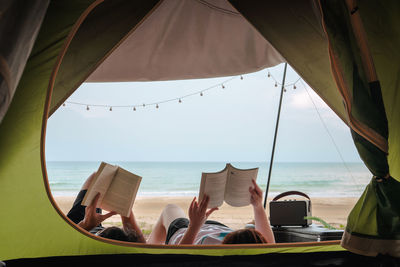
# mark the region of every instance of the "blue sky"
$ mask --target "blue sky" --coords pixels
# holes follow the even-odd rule
[[[225,84],[225,90],[220,86],[196,95],[182,99],[182,104],[177,101],[160,104],[158,109],[154,106],[138,107],[135,112],[130,108],[114,108],[110,112],[108,107],[95,107],[90,105],[98,104],[110,106],[121,105],[139,105],[143,103],[155,103],[167,99],[177,98],[221,83],[231,77],[176,81],[120,83],[85,83],[66,101],[71,101],[89,104],[90,110],[86,111],[86,106],[67,104],[59,109],[49,118],[46,139],[46,160],[51,161],[220,161],[224,162],[243,161],[269,161],[271,152],[279,99],[280,87],[275,87],[273,79],[267,77],[268,69],[254,73],[243,75],[243,81],[238,77]],[[323,125],[304,87],[299,82],[295,91],[291,85],[284,95],[275,156],[276,162],[340,162],[341,158]],[[359,158],[347,127],[308,86],[308,91],[315,103],[322,118],[346,162],[360,162]],[[283,63],[268,70],[280,82],[283,74]],[[297,80],[299,76],[289,67],[287,83],[291,83]]]

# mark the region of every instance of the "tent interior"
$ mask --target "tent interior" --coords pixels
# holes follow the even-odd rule
[[[292,1],[288,0],[271,3],[266,1],[170,0],[166,1],[150,0],[81,0],[39,1],[6,1],[0,7],[1,20],[0,37],[0,92],[3,100],[0,104],[0,145],[3,154],[0,160],[0,202],[0,214],[7,214],[7,220],[0,221],[0,259],[13,266],[37,262],[50,265],[64,263],[80,265],[90,262],[105,265],[117,262],[122,265],[128,261],[158,265],[195,264],[244,265],[261,265],[268,261],[273,265],[292,265],[299,262],[305,266],[335,264],[345,266],[361,262],[367,266],[377,266],[383,262],[398,266],[400,254],[400,207],[399,190],[400,124],[397,117],[400,111],[400,69],[398,48],[400,44],[400,4],[396,1]],[[345,233],[341,242],[333,241],[311,243],[219,246],[158,246],[113,241],[90,234],[78,227],[61,212],[50,191],[46,170],[45,141],[47,120],[83,82],[155,81],[229,76],[252,72],[287,61],[340,118],[348,124],[360,157],[374,176],[349,216]],[[28,218],[44,218],[35,221]]]

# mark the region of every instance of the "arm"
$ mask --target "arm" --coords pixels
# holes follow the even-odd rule
[[[251,192],[251,203],[253,207],[255,222],[255,229],[261,233],[264,237],[268,243],[275,243],[275,240],[274,235],[270,226],[270,223],[267,217],[264,209],[262,205],[262,191],[256,183],[255,180],[252,180],[254,188],[249,188],[250,194]]]
[[[213,211],[218,210],[218,208],[212,208],[207,211],[207,207],[209,202],[209,196],[205,195],[202,200],[200,204],[196,201],[196,196],[192,201],[189,208],[189,220],[190,220],[188,228],[186,231],[179,244],[193,244],[196,237],[199,232],[201,227],[204,223],[208,217]]]
[[[102,222],[108,218],[116,214],[115,212],[110,212],[104,215],[97,213],[96,212],[96,208],[100,195],[100,193],[98,193],[90,205],[87,206],[85,210],[85,216],[83,220],[78,223],[79,226],[88,231],[89,231]]]
[[[127,232],[131,231],[135,231],[138,237],[138,238],[137,242],[142,243],[146,243],[146,241],[141,230],[136,221],[134,215],[132,211],[131,212],[129,217],[122,216],[121,214],[122,225],[123,223],[123,229]]]

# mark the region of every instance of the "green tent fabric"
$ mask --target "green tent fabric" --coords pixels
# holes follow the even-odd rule
[[[346,250],[336,242],[315,244],[218,247],[214,248],[190,246],[182,248],[121,243],[92,236],[79,229],[60,212],[48,188],[44,149],[46,122],[50,107],[55,108],[74,91],[107,56],[148,16],[160,5],[160,1],[138,0],[134,1],[114,0],[110,1],[90,0],[57,0],[50,3],[35,43],[9,108],[0,126],[0,146],[2,153],[0,161],[0,213],[3,217],[0,221],[0,260],[62,256],[117,254],[183,254],[213,256],[274,254],[287,255],[295,253],[316,254],[326,252],[342,252]],[[232,4],[289,62],[340,117],[346,121],[348,115],[331,71],[328,42],[321,24],[318,6],[309,1],[281,1],[272,5],[269,3],[231,0]],[[398,3],[393,1],[383,4],[378,1],[370,1],[359,8],[368,15],[362,18],[372,18],[387,26],[386,42],[378,38],[380,33],[375,24],[366,20],[365,26],[382,92],[388,124],[389,146],[389,157],[388,166],[393,177],[400,178],[399,158],[400,154],[399,137],[400,122],[396,118],[400,105],[399,81],[395,79],[400,67],[396,49],[399,43]],[[384,237],[385,241],[398,242],[398,209],[396,199],[397,181],[391,178],[383,183],[373,180],[366,190],[349,218],[348,233],[360,233],[369,238]],[[380,156],[360,151],[371,148],[371,142],[357,132],[354,139],[360,138],[358,148],[367,165],[378,176],[385,172],[385,154]],[[362,121],[385,137],[385,132],[378,106],[377,117],[371,122],[360,113]],[[374,255],[380,252],[398,256],[398,249],[380,251],[373,247],[366,251],[354,249],[359,253]],[[81,63],[78,67],[72,63],[78,56]],[[51,93],[59,100],[51,105]],[[359,86],[351,86],[359,94]],[[362,85],[365,77],[358,75]],[[332,5],[342,6],[336,0]],[[353,98],[358,99],[358,95],[353,93]],[[328,32],[329,42],[333,38]],[[372,149],[376,149],[376,145],[372,143]],[[329,14],[324,13],[325,20]],[[346,45],[339,48],[348,49]]]
[[[378,253],[389,253],[393,255],[400,255],[400,197],[398,193],[400,189],[400,182],[390,177],[387,158],[388,148],[387,142],[388,138],[388,122],[382,97],[381,87],[369,49],[362,19],[368,20],[368,14],[363,12],[363,5],[357,5],[355,1],[337,2],[321,1],[324,22],[329,39],[332,65],[338,81],[338,87],[342,92],[350,118],[354,118],[360,124],[364,124],[367,131],[374,135],[366,137],[352,128],[352,133],[355,144],[361,157],[374,176],[371,182],[349,216],[345,234],[341,245],[351,250],[368,255],[374,255]],[[375,2],[377,10],[384,10],[389,11],[390,6],[396,10],[396,6],[391,6],[389,2],[384,8]],[[393,87],[386,89],[391,90],[398,89]]]

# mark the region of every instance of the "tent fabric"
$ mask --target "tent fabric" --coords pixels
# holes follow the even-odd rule
[[[207,256],[252,255],[249,259],[261,254],[293,256],[293,253],[313,253],[346,251],[336,242],[264,245],[240,245],[231,247],[171,246],[166,247],[117,242],[93,236],[80,229],[65,217],[58,208],[49,190],[44,154],[46,123],[50,107],[55,108],[67,97],[126,39],[137,30],[162,6],[162,2],[143,0],[128,1],[118,0],[57,0],[50,3],[35,43],[7,113],[0,125],[0,145],[2,152],[0,159],[0,203],[0,213],[6,217],[0,221],[0,259],[5,260],[28,258],[40,258],[62,256],[121,254],[159,254],[175,254],[177,258],[186,254]],[[400,99],[398,73],[400,69],[397,50],[399,42],[398,1],[382,2],[375,0],[359,4],[364,24],[380,84],[388,122],[389,136],[389,169],[392,177],[380,183],[376,179],[372,181],[349,217],[349,226],[356,234],[352,240],[375,237],[380,243],[392,242],[394,250],[378,251],[373,246],[371,251],[361,249],[355,252],[376,254],[382,251],[397,256],[397,240],[392,238],[398,231],[398,202],[394,195],[398,190],[400,143],[398,115]],[[312,2],[288,0],[271,3],[231,0],[232,5],[275,47],[342,119],[346,120],[348,114],[330,69],[328,43],[321,26],[321,19]],[[371,159],[366,159],[372,171],[382,172],[379,165],[371,167],[379,156],[369,152]],[[385,25],[384,37],[379,30],[379,25]],[[368,148],[370,143],[367,139],[360,147]],[[369,127],[377,127],[366,121]],[[128,19],[129,10],[133,11]],[[129,28],[123,22],[130,23]],[[382,225],[390,226],[387,230]],[[369,18],[376,23],[368,22]],[[114,19],[116,26],[111,25]]]
[[[170,0],[163,1],[160,5],[88,78],[87,82],[111,82],[144,81],[174,80],[237,75],[255,71],[276,65],[284,61],[277,51],[246,21],[244,17],[233,8],[228,1],[213,0],[201,1],[190,1]]]
[[[0,124],[11,102],[20,78],[24,69],[26,61],[27,61],[39,30],[49,2],[48,0],[27,1],[17,0],[5,0],[0,3],[0,40],[3,40],[0,43]]]
[[[343,96],[350,123],[355,124],[352,128],[352,135],[360,156],[368,168],[375,176],[350,214],[343,239],[342,245],[349,250],[367,255],[388,254],[400,257],[400,197],[398,193],[400,189],[400,182],[390,177],[387,156],[388,123],[382,96],[380,83],[376,74],[375,67],[369,48],[361,18],[361,9],[354,0],[349,0],[345,2],[321,1],[321,8],[323,15],[323,21],[329,41],[329,49],[333,72],[337,82],[339,90]]]
[[[396,180],[400,181],[400,125],[398,117],[400,113],[400,82],[399,78],[400,68],[400,55],[399,51],[400,43],[400,9],[400,2],[391,0],[393,1],[372,1],[368,3],[362,2],[359,3],[359,9],[366,32],[369,46],[379,79],[382,90],[382,94],[387,118],[388,122],[389,134],[388,142],[389,146],[388,157],[390,173]]]
[[[7,266],[15,267],[22,266],[55,266],[59,265],[68,266],[95,266],[99,267],[106,266],[112,266],[116,267],[123,266],[161,266],[165,267],[170,266],[236,266],[244,267],[249,266],[261,266],[278,267],[295,266],[299,267],[342,266],[347,266],[351,267],[358,266],[368,267],[395,266],[400,266],[400,258],[395,258],[388,256],[382,256],[374,258],[357,255],[347,251],[331,252],[297,253],[289,253],[284,255],[277,253],[254,255],[250,258],[247,256],[229,255],[231,256],[218,257],[198,255],[185,255],[163,254],[159,255],[139,254],[94,255],[80,256],[49,257],[45,258],[27,259],[21,259],[6,261]]]
[[[284,61],[280,54],[226,1],[190,1],[170,0],[161,2],[139,25],[129,32],[133,28],[129,12],[137,12],[137,8],[131,11],[122,7],[126,4],[116,1],[115,7],[121,9],[111,14],[105,8],[103,13],[98,12],[97,18],[103,16],[103,23],[95,18],[88,18],[75,37],[62,63],[54,89],[50,113],[52,114],[86,78],[86,82],[113,82],[171,80],[197,78],[203,78],[236,75],[255,71],[276,65]],[[111,34],[117,38],[115,30],[116,26],[121,30],[120,39],[123,34],[128,35],[110,55],[102,55],[105,59],[98,62],[93,60],[99,56],[96,51],[110,51],[104,43],[107,39],[112,44]],[[96,25],[99,31],[92,31],[92,25]],[[108,21],[116,22],[110,25]],[[119,26],[116,21],[121,21]]]
[[[51,103],[50,115],[87,79],[87,78],[109,55],[128,36],[130,32],[136,30],[136,25],[140,25],[145,18],[143,14],[147,14],[145,11],[154,8],[159,1],[153,0],[144,2],[126,1],[117,0],[104,2],[98,5],[88,16],[80,27],[72,40],[66,53],[62,61],[56,77]],[[108,11],[113,9],[113,13]]]
[[[79,229],[60,212],[49,191],[45,164],[44,149],[45,131],[47,116],[45,109],[49,107],[49,97],[51,92],[47,89],[53,85],[58,63],[62,58],[62,52],[73,36],[69,35],[76,30],[75,22],[82,21],[89,11],[95,11],[96,7],[102,4],[108,4],[113,5],[114,1],[105,1],[60,0],[51,2],[26,67],[6,116],[0,126],[0,147],[4,156],[0,157],[0,203],[0,214],[4,216],[0,222],[0,259],[5,260],[62,256],[113,254],[183,254],[216,256],[231,255],[253,255],[273,253],[305,253],[329,251],[344,251],[337,242],[327,242],[292,245],[238,246],[228,247],[211,247],[201,248],[197,246],[186,246],[179,248],[172,246],[165,247],[118,242],[91,235]],[[135,14],[138,22],[153,8],[155,3],[148,4],[148,0],[141,1],[128,1],[133,5],[139,5],[143,7],[140,12]]]

